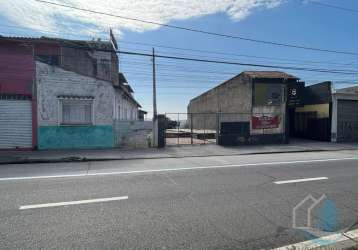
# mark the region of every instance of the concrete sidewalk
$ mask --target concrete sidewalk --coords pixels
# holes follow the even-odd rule
[[[94,161],[118,160],[141,159],[173,158],[192,157],[218,156],[233,155],[267,154],[274,153],[304,152],[325,151],[354,150],[358,150],[358,143],[339,143],[321,142],[305,140],[292,140],[290,144],[261,145],[249,146],[226,147],[215,145],[197,145],[171,146],[161,149],[154,148],[126,150],[122,149],[90,150],[62,150],[40,151],[0,151],[0,164],[40,163],[59,162]]]

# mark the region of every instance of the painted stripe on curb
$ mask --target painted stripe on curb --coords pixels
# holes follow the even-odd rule
[[[339,233],[330,235],[315,239],[298,243],[293,244],[281,247],[274,249],[275,250],[294,250],[292,249],[299,250],[305,250],[318,248],[335,244],[353,239],[358,238],[358,229],[357,229],[344,233],[346,234]]]
[[[282,184],[298,183],[303,182],[315,181],[322,180],[326,180],[329,178],[325,177],[317,177],[313,178],[309,178],[297,179],[289,180],[279,181],[275,181],[274,183],[279,185]]]
[[[307,163],[328,162],[336,161],[353,160],[358,160],[358,157],[351,157],[347,158],[337,158],[325,159],[307,160],[287,161],[273,162],[251,163],[242,164],[224,165],[204,166],[181,168],[154,169],[141,170],[116,172],[108,172],[88,173],[78,174],[58,175],[34,176],[16,177],[12,177],[0,178],[0,181],[9,181],[24,180],[43,179],[60,178],[83,177],[97,176],[118,175],[126,175],[131,174],[150,173],[163,172],[180,171],[184,171],[205,169],[228,168],[240,167],[257,166],[274,165],[297,164]]]
[[[72,201],[64,202],[52,203],[40,204],[28,205],[20,206],[19,209],[22,210],[32,209],[39,208],[44,208],[55,207],[73,205],[86,204],[93,203],[106,202],[113,201],[124,200],[128,199],[128,196],[120,196],[122,197],[117,197],[103,198],[86,200]]]

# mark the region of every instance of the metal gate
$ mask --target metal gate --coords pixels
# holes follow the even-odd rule
[[[164,119],[163,133],[165,138],[165,145],[169,146],[174,145],[199,145],[214,144],[230,146],[244,145],[248,144],[273,143],[281,142],[284,135],[284,124],[283,115],[279,112],[271,112],[269,113],[166,113]]]
[[[338,100],[337,113],[337,120],[338,124],[337,129],[337,141],[342,142],[349,142],[358,141],[358,101],[350,100]]]
[[[165,113],[165,145],[169,146],[178,145],[195,145],[216,144],[217,140],[217,131],[218,127],[217,122],[218,115],[215,113],[194,113],[196,114],[188,113]]]
[[[32,148],[32,115],[31,100],[8,100],[0,99],[0,149],[23,148]]]
[[[291,131],[291,135],[295,136],[295,137],[308,139],[322,141],[330,141],[331,131],[331,118],[329,117],[323,118],[319,118],[317,112],[295,112],[294,115],[293,125],[290,127],[294,129]]]

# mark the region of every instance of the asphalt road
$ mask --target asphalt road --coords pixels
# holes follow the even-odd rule
[[[358,151],[341,151],[338,152],[276,154],[240,156],[203,157],[193,158],[117,161],[106,162],[16,165],[0,165],[0,249],[213,249],[257,249],[278,247],[307,240],[306,234],[292,228],[293,208],[309,194],[316,198],[324,194],[332,201],[336,209],[334,230],[340,230],[348,227],[358,220]],[[302,222],[307,208],[303,206],[298,211],[297,216]],[[313,214],[314,223],[325,221],[319,214]],[[303,178],[320,178],[315,180],[302,181]],[[296,180],[290,183],[284,182]]]

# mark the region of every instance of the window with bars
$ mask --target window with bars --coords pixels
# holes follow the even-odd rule
[[[61,124],[66,125],[89,125],[93,123],[93,114],[92,112],[93,100],[70,100],[62,99],[61,102],[61,108],[62,112],[61,119]]]

